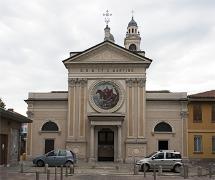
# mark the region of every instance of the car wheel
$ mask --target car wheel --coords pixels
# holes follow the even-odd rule
[[[73,164],[71,161],[67,161],[65,164],[65,166],[69,167],[70,166]]]
[[[37,164],[38,167],[43,167],[44,166],[44,162],[42,160],[38,160],[36,164]]]
[[[173,172],[179,173],[181,170],[181,165],[175,165],[173,170],[175,171]]]
[[[149,169],[149,165],[147,164],[145,164],[145,171],[146,173]],[[144,171],[144,164],[141,165],[141,170]]]

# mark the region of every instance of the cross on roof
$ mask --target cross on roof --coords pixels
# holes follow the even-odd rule
[[[134,10],[132,10],[131,12],[132,14],[132,18],[134,14]]]
[[[107,26],[110,21],[110,16],[112,16],[111,12],[110,14],[108,10],[107,9],[105,13],[103,13],[103,16],[105,16],[105,22]]]

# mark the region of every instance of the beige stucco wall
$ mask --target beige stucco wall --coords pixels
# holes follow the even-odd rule
[[[182,120],[181,112],[185,111],[187,110],[183,108],[186,103],[186,101],[182,101],[186,98],[186,93],[172,93],[154,94],[155,99],[151,98],[153,97],[153,93],[149,94],[148,95],[148,99],[146,103],[146,117],[147,121],[146,122],[147,145],[147,154],[148,154],[154,151],[158,150],[158,141],[161,140],[166,140],[168,141],[169,149],[175,150],[181,152],[183,156],[186,156],[186,148],[185,150],[184,146],[186,144],[185,137],[184,139],[185,134],[184,129],[183,130],[184,124],[182,123],[186,123],[186,119]],[[165,122],[169,124],[172,128],[173,133],[154,133],[154,127],[161,122]],[[160,100],[155,100],[158,99]]]
[[[68,109],[67,106],[67,100],[62,100],[62,97],[58,97],[58,93],[48,93],[44,94],[36,93],[32,93],[28,96],[31,97],[35,97],[36,95],[37,100],[40,99],[40,101],[28,101],[28,113],[32,115],[30,115],[33,121],[33,123],[29,125],[28,134],[27,150],[27,154],[30,158],[35,156],[38,155],[44,154],[45,150],[45,139],[54,139],[55,141],[55,145],[54,145],[56,149],[60,148],[64,149],[65,147],[66,128],[67,116]],[[41,132],[41,129],[44,123],[49,122],[47,121],[52,121],[56,123],[58,125],[59,131],[60,132],[49,133],[51,132]],[[55,100],[51,101],[43,98],[46,98],[44,97],[50,98]],[[67,94],[67,92],[65,96],[64,98],[65,98]]]

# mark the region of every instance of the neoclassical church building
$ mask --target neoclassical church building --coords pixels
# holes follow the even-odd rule
[[[40,93],[30,93],[26,102],[28,106],[27,114],[34,122],[28,126],[27,154],[30,159],[39,154],[46,153],[53,149],[71,149],[76,153],[79,160],[90,161],[101,161],[132,162],[134,157],[138,159],[145,156],[150,153],[157,150],[173,149],[182,153],[183,157],[187,156],[186,136],[187,122],[187,94],[183,92],[174,93],[169,91],[146,91],[146,72],[152,62],[151,59],[145,56],[145,52],[140,50],[141,37],[136,23],[133,17],[128,25],[123,47],[115,43],[114,38],[107,23],[104,30],[105,34],[104,41],[90,48],[80,52],[70,52],[70,56],[62,62],[68,71],[68,91],[56,91]]]

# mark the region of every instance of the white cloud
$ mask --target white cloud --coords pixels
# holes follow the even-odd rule
[[[214,10],[215,1],[211,0],[207,0],[203,1],[199,0],[166,0],[165,2],[157,0],[145,1],[134,0],[132,1],[118,1],[112,0],[108,1],[100,0],[89,1],[85,0],[76,1],[72,0],[24,0],[18,2],[14,0],[9,0],[5,1],[0,1],[0,73],[0,96],[5,101],[7,108],[11,107],[24,115],[26,110],[26,105],[23,100],[27,98],[28,92],[37,91],[67,90],[67,71],[61,61],[69,56],[69,51],[81,51],[103,41],[103,30],[105,26],[104,19],[102,15],[108,8],[113,15],[110,23],[111,31],[115,38],[117,44],[123,45],[126,29],[131,17],[131,10],[134,9],[134,17],[138,24],[142,39],[142,49],[146,51],[146,55],[154,60],[148,71],[147,88],[156,90],[163,89],[169,89],[173,91],[186,91],[190,93],[214,89],[214,81],[215,73],[213,69],[215,66],[214,60],[215,34]]]

